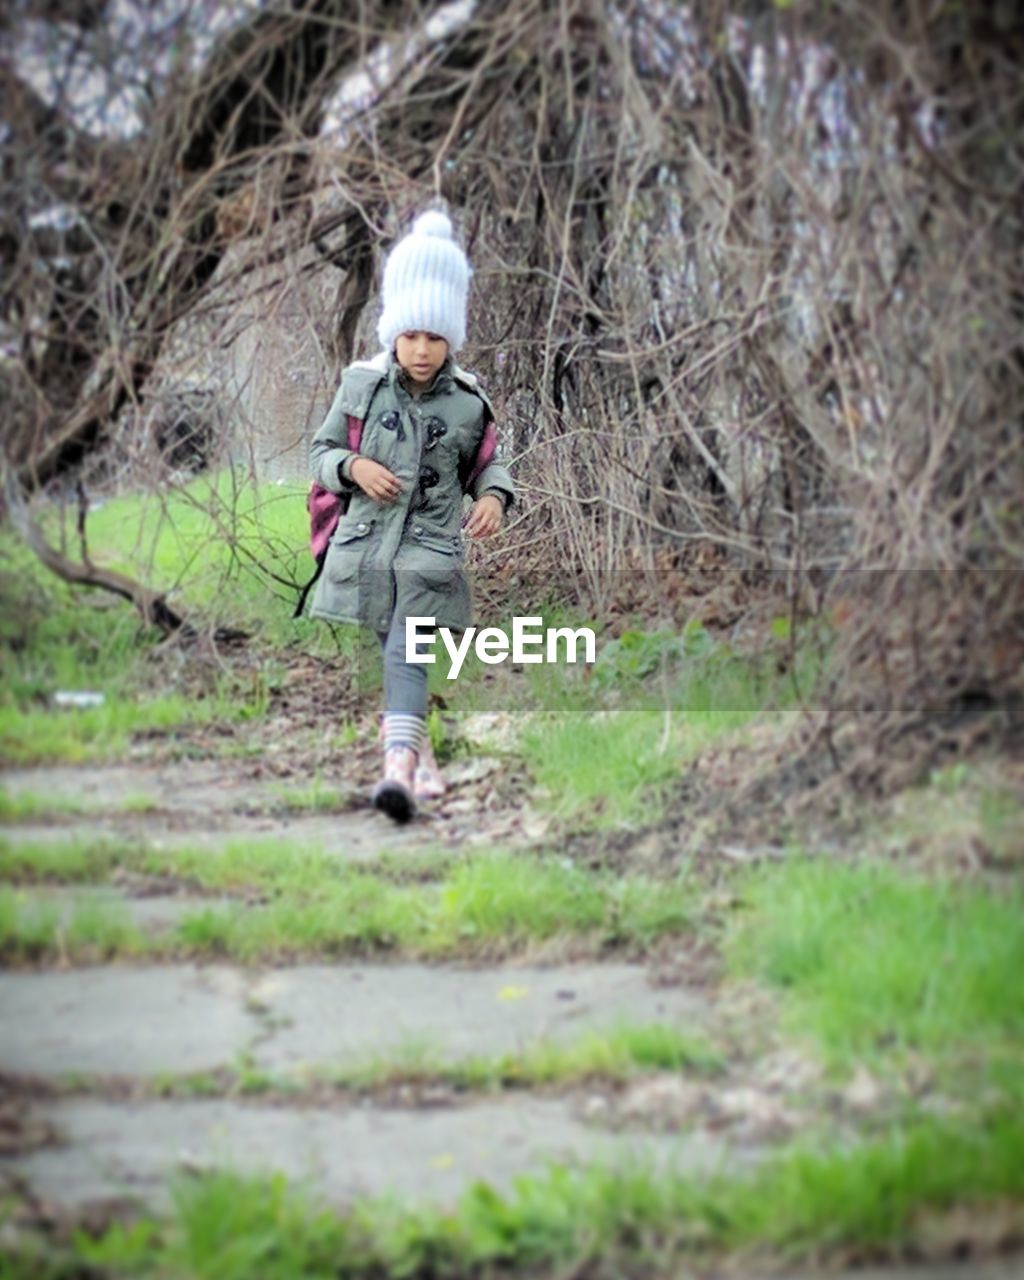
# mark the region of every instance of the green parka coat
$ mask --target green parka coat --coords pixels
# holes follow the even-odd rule
[[[394,614],[436,618],[437,625],[461,629],[472,624],[472,601],[463,568],[462,518],[464,492],[475,499],[490,491],[501,497],[506,511],[515,499],[514,485],[505,466],[493,459],[473,478],[471,472],[486,425],[495,415],[474,377],[461,370],[448,358],[428,390],[415,397],[407,390],[397,361],[388,353],[347,367],[331,408],[309,447],[312,478],[328,490],[351,495],[349,505],[333,534],[310,607],[311,616],[366,625],[387,632]],[[400,480],[403,490],[392,504],[377,504],[351,480],[350,463],[361,455],[387,466]],[[358,455],[347,447],[347,419],[351,414],[364,422]]]

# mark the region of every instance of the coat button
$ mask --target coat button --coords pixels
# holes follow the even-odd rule
[[[421,535],[423,531],[422,525],[415,526],[413,531],[415,535]]]
[[[362,532],[366,530],[367,526],[365,522],[359,522],[357,526],[358,531]]]

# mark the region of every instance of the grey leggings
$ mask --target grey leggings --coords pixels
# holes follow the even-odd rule
[[[428,669],[426,665],[405,662],[405,618],[396,611],[393,616],[389,630],[376,632],[383,648],[384,674],[384,693],[385,711],[389,713],[410,714],[426,719],[427,713],[427,693]],[[421,641],[417,646],[417,651],[423,653],[427,651]]]

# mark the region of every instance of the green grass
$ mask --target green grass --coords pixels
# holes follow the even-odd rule
[[[142,792],[125,794],[118,802],[108,807],[114,812],[124,814],[147,814],[156,811],[159,807],[158,802],[151,796]]]
[[[137,854],[128,845],[123,851],[127,863],[146,873],[175,876],[206,891],[235,894],[253,890],[272,896],[291,897],[302,903],[332,892],[339,884],[355,877],[400,882],[416,871],[417,877],[450,866],[450,855],[425,849],[421,858],[384,853],[367,865],[348,862],[306,842],[283,839],[256,840],[233,840],[218,848],[179,848],[172,851],[145,850]]]
[[[732,652],[725,644],[714,640],[699,624],[692,623],[680,632],[629,632],[599,648],[593,677],[587,682],[578,673],[566,680],[563,668],[537,667],[530,679],[537,698],[530,704],[533,714],[522,734],[522,748],[532,774],[543,789],[546,804],[567,820],[596,829],[634,826],[656,820],[684,766],[711,744],[735,734],[757,717],[791,706],[796,696],[793,680],[776,672],[773,655],[748,656]],[[814,681],[819,666],[817,656],[810,651],[798,657],[799,679],[804,685]],[[562,689],[552,688],[552,680],[564,679]]]
[[[164,673],[150,658],[159,634],[142,626],[133,607],[100,592],[72,588],[45,569],[10,529],[0,529],[0,556],[6,563],[0,584],[0,758],[20,765],[52,760],[76,762],[121,756],[136,732],[252,717],[265,710],[267,689],[238,676],[206,674],[199,696],[170,689],[175,672]],[[352,648],[350,629],[327,629],[290,616],[296,598],[290,582],[304,580],[310,570],[304,488],[252,487],[231,471],[202,478],[170,493],[130,495],[110,500],[90,513],[88,523],[90,554],[97,563],[122,570],[167,593],[172,606],[203,625],[228,624],[248,630],[262,643],[281,647],[295,642],[330,653]],[[54,511],[43,521],[48,535],[75,556],[74,513]],[[58,690],[101,692],[106,700],[98,709],[56,709],[51,700]]]
[[[580,711],[556,716],[537,715],[524,730],[521,744],[532,775],[543,789],[545,803],[561,816],[597,829],[636,825],[655,820],[663,810],[666,797],[685,766],[707,745],[734,733],[753,718],[754,711],[729,709],[702,712],[652,708],[606,712],[600,717]]]
[[[44,569],[8,529],[0,532],[0,552],[10,565],[0,584],[0,757],[10,762],[27,764],[49,759],[79,760],[120,751],[137,728],[181,723],[195,716],[183,698],[172,693],[153,697],[152,674],[142,671],[142,655],[157,637],[145,631],[129,607],[91,608],[88,593],[77,593]],[[106,702],[98,708],[62,709],[52,706],[52,695],[60,690],[95,690],[103,693]]]
[[[410,1044],[390,1053],[387,1057],[330,1073],[330,1079],[339,1086],[372,1089],[400,1083],[445,1082],[458,1089],[493,1091],[506,1088],[580,1084],[589,1080],[623,1083],[641,1073],[658,1071],[714,1073],[723,1066],[723,1057],[704,1033],[696,1031],[685,1032],[663,1023],[636,1025],[622,1023],[599,1030],[592,1030],[571,1040],[541,1040],[509,1054],[452,1059],[432,1044]]]
[[[351,807],[352,792],[325,784],[320,778],[315,778],[306,785],[285,784],[275,785],[271,789],[277,800],[276,806],[294,812],[318,813],[323,812],[339,812]]]
[[[57,796],[49,797],[30,792],[21,792],[12,795],[6,788],[0,786],[0,822],[7,823],[23,822],[37,817],[80,814],[86,807],[85,802],[78,798]]]
[[[82,899],[66,910],[53,903],[38,899],[25,891],[0,888],[0,959],[7,963],[23,963],[48,958],[88,961],[139,956],[149,950],[149,941],[133,923],[126,909],[119,904]]]
[[[57,841],[42,843],[21,843],[0,837],[0,882],[12,884],[30,884],[44,882],[71,884],[103,883],[117,867],[130,864],[134,856],[134,847],[126,842],[110,839]]]
[[[100,707],[78,710],[43,710],[0,706],[0,759],[19,766],[50,762],[78,763],[116,758],[125,754],[134,733],[143,730],[172,730],[186,725],[202,723],[224,716],[226,709],[223,705],[197,705],[181,695],[170,694],[138,702],[117,697]]]
[[[505,1083],[539,1084],[576,1083],[595,1078],[624,1082],[641,1072],[698,1070],[711,1073],[723,1065],[722,1057],[706,1036],[698,1032],[683,1032],[659,1022],[642,1025],[621,1024],[605,1030],[589,1032],[572,1042],[545,1041],[529,1047],[520,1054],[508,1055],[495,1063],[482,1065],[495,1078]]]
[[[228,469],[214,475],[203,475],[174,490],[146,496],[128,495],[110,500],[89,515],[89,534],[95,555],[105,563],[143,577],[153,585],[170,592],[172,601],[199,610],[218,621],[262,631],[269,625],[282,641],[290,638],[294,630],[286,625],[298,594],[290,584],[303,582],[313,569],[308,550],[308,517],[305,509],[306,485],[253,485],[243,471]]]
[[[169,593],[170,602],[185,612],[201,615],[205,622],[244,628],[269,647],[280,649],[298,642],[304,650],[327,654],[354,652],[359,629],[348,627],[328,628],[309,619],[291,619],[299,588],[314,570],[308,546],[307,484],[254,484],[245,469],[237,467],[198,477],[167,492],[117,497],[90,513],[88,524],[91,550],[98,561],[127,572]],[[72,541],[75,512],[66,513],[65,534]]]
[[[243,1053],[231,1067],[183,1074],[167,1073],[134,1084],[134,1095],[160,1098],[217,1097],[264,1095],[322,1098],[324,1087],[365,1093],[407,1084],[432,1085],[444,1083],[461,1092],[488,1093],[543,1086],[564,1087],[590,1082],[622,1084],[638,1076],[655,1072],[694,1072],[706,1077],[721,1071],[725,1060],[708,1035],[699,1030],[683,1030],[665,1023],[633,1024],[621,1022],[562,1040],[539,1039],[512,1053],[452,1058],[434,1043],[407,1042],[381,1056],[340,1068],[313,1066],[293,1073],[267,1072]],[[59,1087],[67,1093],[85,1095],[102,1092],[106,1081],[74,1072],[59,1080]]]
[[[185,915],[176,928],[145,943],[156,955],[225,956],[247,963],[305,956],[366,954],[387,951],[426,956],[509,954],[563,938],[586,952],[615,947],[642,951],[663,936],[688,934],[693,926],[693,896],[689,885],[681,879],[662,881],[585,870],[558,859],[518,858],[504,853],[484,854],[462,863],[438,862],[441,878],[435,881],[389,880],[316,851],[293,848],[280,857],[273,842],[266,848],[239,844],[222,851],[143,852],[114,841],[19,848],[0,843],[0,878],[17,884],[42,881],[103,882],[117,866],[174,876],[207,890],[238,893],[255,890],[270,899],[265,903],[200,906]],[[57,935],[24,911],[9,913],[0,942],[13,958],[54,954]],[[133,936],[127,943],[133,955],[140,944]],[[72,954],[72,940],[61,943]]]
[[[740,887],[744,908],[726,939],[726,952],[734,972],[759,979],[779,991],[786,1027],[813,1038],[833,1064],[850,1066],[857,1059],[910,1050],[942,1055],[973,1045],[1024,1047],[1024,886],[1018,883],[995,890],[947,879],[925,879],[883,863],[865,862],[853,865],[822,858],[802,859],[751,873]]]
[[[443,678],[442,662],[429,669],[430,688],[452,700],[455,713],[506,708],[532,720],[526,747],[531,765],[557,811],[578,823],[605,826],[635,823],[655,814],[674,775],[696,751],[768,705],[781,705],[793,692],[777,677],[764,678],[761,662],[733,653],[694,622],[678,633],[632,631],[612,642],[599,633],[597,667],[526,666],[516,671],[486,666],[471,656],[455,688]],[[198,695],[170,688],[178,674],[148,660],[158,635],[145,629],[130,606],[86,590],[73,590],[43,569],[10,532],[0,530],[0,548],[12,569],[0,579],[4,607],[0,612],[0,757],[23,764],[54,760],[77,762],[121,756],[140,732],[262,716],[275,675],[261,670],[251,681],[225,675]],[[258,646],[343,656],[359,690],[378,697],[380,657],[376,641],[353,628],[329,628],[306,619],[292,621],[295,587],[310,572],[304,486],[252,485],[240,470],[227,470],[160,493],[113,498],[88,514],[89,551],[97,563],[121,569],[169,593],[168,601],[206,626],[222,622],[250,630]],[[60,712],[51,705],[55,690],[102,691],[103,707]],[[47,533],[74,553],[76,508],[46,519]],[[549,625],[601,625],[572,615],[563,602],[531,607]],[[295,807],[332,807],[331,799],[311,794]],[[442,725],[435,717],[431,735],[444,753]],[[670,710],[670,726],[665,734],[662,701]]]
[[[388,950],[423,956],[511,953],[558,938],[572,939],[592,950],[610,946],[642,949],[667,934],[685,934],[692,926],[692,898],[688,885],[589,873],[553,860],[521,859],[494,853],[457,866],[438,884],[391,884],[356,869],[341,870],[334,885],[321,884],[314,896],[289,895],[260,907],[211,908],[182,920],[177,941],[187,951],[228,956],[247,962],[303,954],[342,955]]]
[[[25,1234],[8,1257],[6,1277],[68,1280],[88,1266],[93,1277],[177,1275],[205,1280],[331,1280],[340,1275],[359,1280],[388,1276],[443,1276],[455,1280],[498,1275],[584,1274],[595,1277],[675,1274],[733,1251],[770,1253],[796,1263],[852,1248],[885,1257],[916,1237],[922,1217],[962,1203],[978,1206],[1024,1195],[1024,1119],[1001,1112],[966,1122],[926,1120],[850,1147],[806,1141],[769,1159],[751,1174],[699,1176],[659,1173],[636,1161],[623,1167],[551,1168],[519,1179],[504,1195],[481,1182],[468,1189],[451,1210],[405,1207],[392,1200],[358,1201],[341,1215],[322,1207],[308,1189],[279,1175],[252,1176],[226,1171],[174,1180],[169,1217],[121,1222],[97,1236],[77,1231],[68,1246],[45,1246]]]
[[[322,891],[315,900],[299,900],[289,896],[260,907],[212,907],[191,912],[178,924],[174,950],[188,954],[222,956],[248,963],[314,955],[335,956],[390,950],[419,951],[426,930],[421,922],[421,896],[414,891],[384,884],[370,877],[351,877],[329,890]]]
[[[482,1274],[486,1266],[518,1267],[603,1265],[608,1275],[620,1274],[630,1257],[638,1261],[654,1253],[662,1262],[707,1248],[732,1249],[772,1246],[796,1257],[827,1246],[881,1246],[898,1241],[911,1225],[912,1213],[925,1207],[943,1209],[963,1195],[973,1200],[1024,1194],[1024,1121],[1004,1114],[977,1130],[927,1122],[854,1148],[798,1146],[747,1178],[663,1176],[639,1167],[625,1172],[602,1169],[572,1172],[556,1168],[546,1176],[521,1178],[507,1197],[480,1185],[465,1194],[454,1217],[428,1212],[413,1214],[380,1206],[357,1217],[373,1242],[370,1252],[388,1274],[412,1274],[443,1261],[451,1275]]]
[[[274,838],[228,841],[220,847],[183,846],[172,849],[155,849],[130,837],[74,837],[65,840],[24,842],[13,829],[0,836],[0,882],[30,884],[45,881],[57,883],[104,883],[118,867],[159,876],[169,876],[209,892],[240,893],[251,890],[276,894],[295,893],[307,898],[333,886],[353,869],[382,880],[396,882],[439,880],[449,873],[458,858],[447,850],[427,848],[411,853],[383,849],[370,861],[352,865],[308,842]]]

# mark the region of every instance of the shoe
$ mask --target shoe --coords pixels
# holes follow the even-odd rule
[[[429,736],[426,734],[420,751],[414,779],[414,796],[419,801],[437,798],[446,792],[447,786],[437,763]]]
[[[406,823],[415,816],[414,781],[417,762],[417,752],[410,747],[396,746],[384,751],[384,762],[383,775],[375,786],[371,796],[373,806],[385,813],[396,822],[400,824]]]

